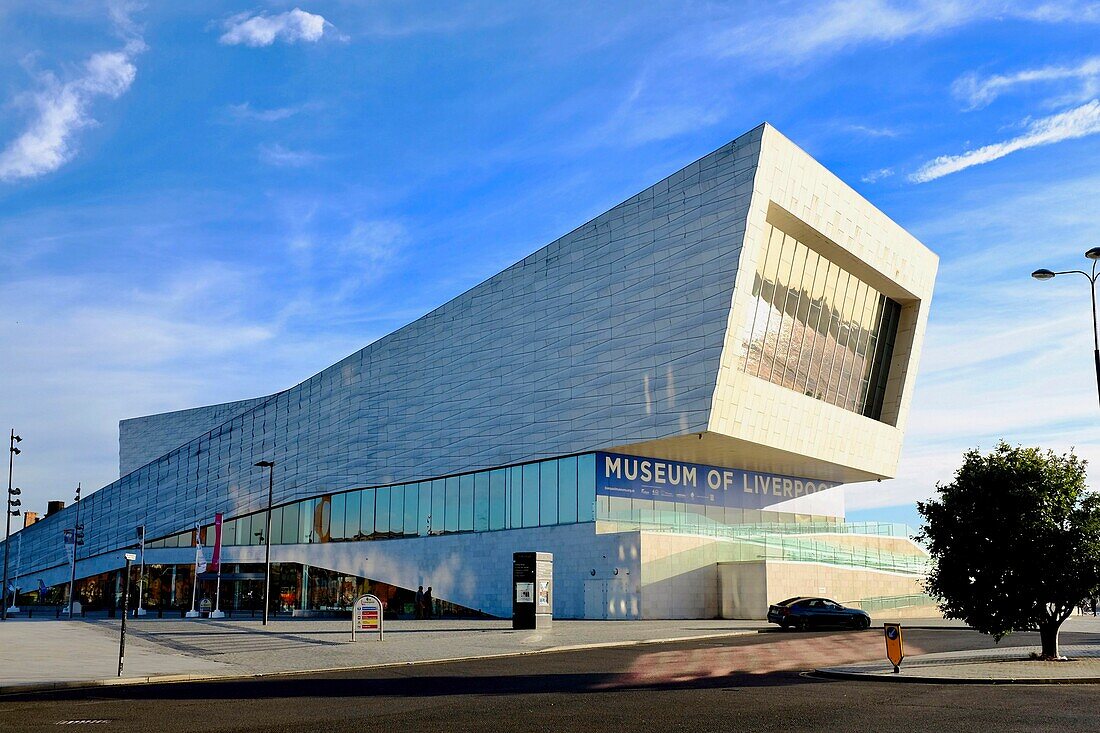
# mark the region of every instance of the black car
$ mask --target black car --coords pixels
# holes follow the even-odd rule
[[[842,627],[860,629],[870,628],[870,616],[865,611],[845,607],[829,599],[808,597],[795,597],[770,606],[767,616],[769,622],[778,624],[785,629],[792,627],[799,630],[806,630],[813,627]]]

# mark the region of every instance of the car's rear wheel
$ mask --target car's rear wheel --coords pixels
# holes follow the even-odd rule
[[[780,627],[784,630],[788,630],[790,626],[789,622],[785,620],[778,622]]]
[[[803,632],[808,631],[809,627],[809,622],[807,618],[804,617],[796,619],[795,623],[795,627],[798,631]]]

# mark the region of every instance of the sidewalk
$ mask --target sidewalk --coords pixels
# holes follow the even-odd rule
[[[815,675],[838,679],[946,684],[1065,684],[1100,683],[1100,617],[1079,616],[1069,619],[1062,627],[1063,632],[1094,632],[1099,635],[1085,644],[1062,645],[1061,652],[1069,661],[1056,662],[1033,660],[1030,655],[1039,649],[1035,646],[1009,646],[978,650],[919,655],[903,660],[900,673],[894,674],[892,665],[884,659],[876,662],[817,669]]]
[[[549,630],[512,631],[510,621],[431,620],[386,622],[384,642],[364,633],[353,644],[350,640],[350,620],[276,620],[265,629],[259,620],[226,620],[129,619],[127,625],[126,661],[123,680],[117,680],[119,621],[105,619],[74,621],[12,619],[0,627],[0,693],[89,685],[261,675],[450,660],[753,633],[768,625],[760,621],[700,620],[652,621],[556,621]]]

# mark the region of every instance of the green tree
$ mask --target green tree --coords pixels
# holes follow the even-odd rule
[[[940,609],[947,618],[961,619],[978,631],[993,635],[998,641],[1011,631],[1040,631],[1043,658],[1058,658],[1058,633],[1061,625],[1079,603],[1100,591],[1100,496],[1086,489],[1086,463],[1071,452],[1062,456],[1035,448],[1013,447],[1002,441],[987,456],[971,449],[950,483],[937,485],[938,498],[917,504],[924,523],[917,537],[927,545],[934,565],[925,584],[930,593],[940,598]]]

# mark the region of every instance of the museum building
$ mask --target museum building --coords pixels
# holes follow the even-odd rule
[[[143,604],[152,610],[191,606],[196,542],[212,545],[214,516],[221,513],[222,610],[254,609],[261,598],[265,546],[274,564],[271,607],[296,614],[341,611],[365,588],[384,597],[389,615],[409,614],[412,591],[429,585],[443,612],[511,616],[511,553],[526,550],[554,553],[554,615],[569,618],[763,618],[770,602],[796,595],[823,595],[871,610],[920,608],[927,556],[900,525],[845,522],[843,484],[889,479],[896,470],[937,268],[936,255],[766,123],[602,214],[433,311],[283,392],[243,401],[124,420],[120,424],[120,479],[12,536],[13,575],[20,588],[65,587],[72,571],[65,530],[82,523],[85,545],[76,548],[77,597],[89,604],[116,602],[124,551],[136,546],[139,525],[146,536]],[[198,575],[198,597],[214,597],[214,574]]]

